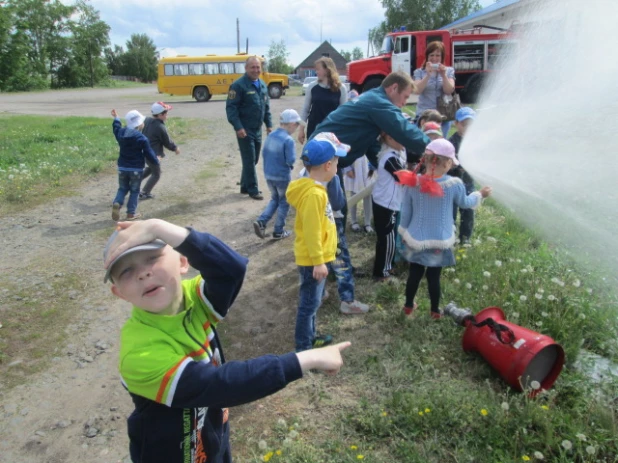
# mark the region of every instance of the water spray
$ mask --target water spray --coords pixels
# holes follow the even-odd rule
[[[451,317],[457,325],[465,327],[462,343],[465,352],[478,352],[500,375],[511,387],[520,392],[529,391],[529,396],[534,397],[543,390],[549,389],[556,381],[564,364],[565,357],[563,348],[550,337],[506,321],[504,312],[498,307],[487,307],[475,315],[468,309],[458,307],[451,301],[444,309],[444,315]]]

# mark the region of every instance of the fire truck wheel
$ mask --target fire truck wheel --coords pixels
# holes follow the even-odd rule
[[[379,87],[381,85],[383,78],[381,77],[375,77],[368,79],[363,86],[363,92]]]

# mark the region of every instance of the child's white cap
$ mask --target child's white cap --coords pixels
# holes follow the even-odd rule
[[[297,112],[295,110],[291,109],[286,109],[281,113],[280,118],[280,123],[297,123],[301,122],[301,118]]]
[[[135,110],[131,110],[126,114],[125,119],[127,127],[131,129],[134,129],[140,126],[144,122],[145,118],[139,111]]]
[[[451,142],[443,138],[441,139],[437,139],[431,142],[426,146],[425,151],[437,155],[441,156],[446,157],[452,160],[454,166],[458,166],[459,162],[456,156],[455,149]]]
[[[165,247],[166,243],[161,240],[157,239],[148,243],[144,243],[125,250],[114,259],[109,265],[104,278],[104,283],[111,279],[111,271],[116,263],[125,256],[134,252],[158,249]],[[112,244],[118,235],[119,231],[115,230],[110,237],[104,249],[103,256],[103,261],[105,262],[109,255]]]

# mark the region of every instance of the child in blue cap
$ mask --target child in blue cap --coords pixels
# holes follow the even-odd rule
[[[318,335],[315,326],[316,313],[320,305],[328,272],[327,263],[334,261],[337,247],[337,233],[334,216],[328,197],[326,185],[337,173],[338,158],[346,156],[351,147],[340,142],[333,133],[320,133],[305,145],[301,158],[309,176],[291,182],[286,193],[289,204],[296,209],[294,253],[300,276],[300,289],[295,334],[296,351],[300,352],[316,347],[320,347],[332,343],[332,335]]]
[[[468,128],[476,118],[476,113],[471,107],[462,107],[455,113],[455,126],[457,131],[448,139],[455,148],[457,158],[462,141]],[[454,205],[453,213],[454,219],[454,223],[457,223],[457,215],[459,210],[460,215],[459,232],[459,243],[464,244],[469,243],[473,231],[474,223],[474,209],[461,209]],[[459,164],[451,169],[448,173],[449,176],[460,178],[464,184],[467,194],[474,192],[474,180],[470,174]]]

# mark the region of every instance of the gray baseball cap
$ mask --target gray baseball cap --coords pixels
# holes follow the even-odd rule
[[[158,239],[147,243],[145,243],[126,250],[116,257],[110,264],[106,272],[104,279],[104,283],[111,279],[110,273],[113,267],[119,260],[125,256],[138,251],[143,251],[160,249],[166,246],[166,243],[163,241]],[[104,262],[106,261],[110,251],[112,243],[116,238],[118,236],[119,230],[116,230],[110,237],[104,249],[103,254],[103,258]]]

